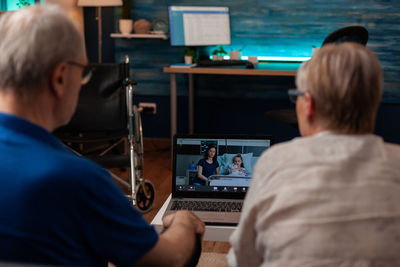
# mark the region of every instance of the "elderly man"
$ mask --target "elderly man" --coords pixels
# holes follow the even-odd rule
[[[297,90],[290,90],[289,94],[295,102],[301,137],[273,147],[264,153],[256,165],[253,180],[245,201],[240,223],[231,238],[232,248],[228,256],[229,266],[267,266],[271,267],[312,266],[336,267],[341,266],[400,266],[400,146],[386,143],[379,137],[372,134],[383,87],[382,71],[378,59],[366,47],[353,43],[345,43],[337,45],[326,45],[299,69],[296,80]]]
[[[166,231],[159,237],[154,229],[144,221],[140,213],[133,208],[105,170],[90,161],[76,156],[65,148],[50,132],[69,121],[77,104],[80,87],[90,79],[90,73],[86,67],[87,61],[83,39],[73,23],[62,11],[55,7],[30,7],[19,11],[3,14],[0,18],[0,194],[0,262],[82,266],[80,265],[106,266],[109,261],[118,266],[130,266],[136,264],[163,266],[181,266],[190,261],[196,242],[196,236],[203,236],[205,225],[189,212],[179,212],[164,220]]]

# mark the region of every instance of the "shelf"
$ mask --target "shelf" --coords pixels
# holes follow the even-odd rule
[[[109,35],[113,38],[129,38],[127,39],[136,38],[153,38],[164,39],[164,40],[168,39],[167,35],[163,34],[128,34],[128,35],[120,33],[112,33]]]

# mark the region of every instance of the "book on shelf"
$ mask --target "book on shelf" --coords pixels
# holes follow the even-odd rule
[[[175,68],[191,68],[197,66],[197,64],[188,64],[182,63],[178,63],[176,64],[170,65],[170,67]]]

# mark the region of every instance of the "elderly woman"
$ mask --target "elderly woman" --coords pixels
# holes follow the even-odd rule
[[[374,125],[383,87],[382,69],[378,60],[369,49],[359,44],[349,43],[324,46],[307,62],[299,69],[296,81],[298,89],[288,92],[295,102],[301,137],[268,149],[260,158],[255,167],[252,184],[246,197],[240,223],[237,229],[231,237],[232,248],[228,256],[229,266],[267,266],[271,267],[312,266],[336,267],[341,266],[400,266],[400,194],[400,146],[386,143],[380,137],[373,135]]]

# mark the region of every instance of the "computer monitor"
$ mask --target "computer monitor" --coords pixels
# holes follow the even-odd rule
[[[225,7],[197,6],[169,6],[169,16],[170,38],[172,46],[197,46],[220,45],[230,45],[231,41],[230,31],[229,8]]]

